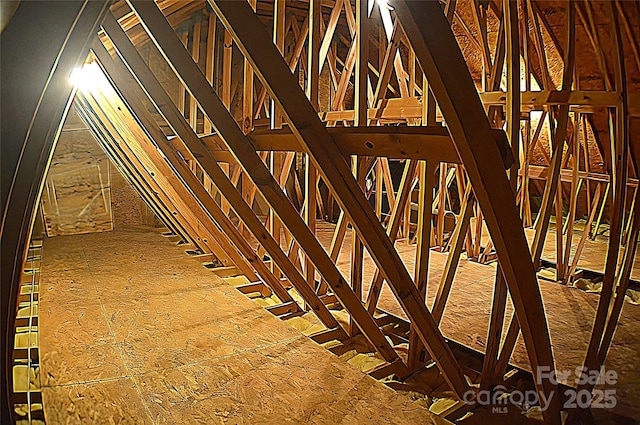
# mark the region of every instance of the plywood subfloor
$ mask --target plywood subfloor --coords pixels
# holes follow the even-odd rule
[[[47,423],[115,423],[160,424],[168,423],[245,424],[269,423],[354,424],[372,423],[421,424],[444,423],[404,394],[397,393],[361,373],[269,313],[214,275],[153,229],[131,228],[108,233],[52,238],[44,242],[40,306],[40,344],[42,388]]]
[[[583,363],[590,337],[597,307],[598,295],[543,280],[540,282],[557,369],[573,371]],[[484,353],[487,338],[487,333],[496,268],[495,263],[487,266],[461,259],[441,325],[442,332],[445,336]],[[625,303],[620,321],[605,367],[618,372],[618,383],[612,387],[616,390],[617,404],[614,411],[626,417],[640,419],[640,306]],[[447,254],[430,251],[430,261],[427,302],[430,308],[433,304],[446,260]],[[385,283],[379,304],[379,308],[405,319],[407,318]],[[409,245],[403,241],[398,241],[396,247],[409,271],[413,274],[416,245]],[[350,233],[348,231],[337,264],[345,276],[349,276],[350,264]],[[601,242],[591,242],[587,251],[589,264],[597,265],[599,256],[605,257],[606,244]],[[527,353],[520,337],[512,359],[514,365],[530,370]],[[329,247],[335,225],[321,221],[318,225],[318,236],[324,246]],[[368,291],[375,267],[366,250],[363,283],[365,298]],[[513,309],[509,299],[506,315],[511,316]],[[508,325],[506,320],[504,334]]]
[[[604,273],[608,243],[608,237],[603,236],[599,236],[594,240],[587,239],[578,263],[578,269],[583,269],[593,271],[600,273]],[[556,259],[556,231],[549,231],[542,254],[542,258],[555,263]],[[640,261],[636,260],[632,266],[631,273],[631,280],[640,281]],[[573,238],[571,250],[571,261],[581,237],[581,232],[579,232]],[[536,232],[532,229],[526,229],[526,235],[531,245]],[[624,251],[621,247],[619,254],[619,261],[624,256]]]

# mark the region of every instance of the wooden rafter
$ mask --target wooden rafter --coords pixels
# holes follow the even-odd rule
[[[505,174],[492,166],[499,155],[497,150],[488,148],[483,141],[489,138],[490,127],[475,88],[447,20],[437,2],[407,2],[399,1],[394,3],[399,18],[433,90],[468,174],[476,196],[483,210],[518,317],[523,329],[523,334],[533,369],[544,366],[554,370],[554,362],[541,298],[524,233],[513,229],[523,228],[515,205],[514,194],[511,190]],[[545,419],[550,423],[560,423],[560,402],[557,387],[548,382],[538,383],[538,391],[550,397],[550,409],[545,412]],[[417,25],[428,20],[431,25]]]
[[[446,380],[459,397],[469,388],[460,367],[432,318],[392,244],[352,175],[346,162],[334,160],[341,156],[336,145],[293,77],[286,69],[286,65],[273,46],[266,42],[261,32],[257,30],[257,17],[240,2],[213,2],[209,2],[227,28],[231,31],[246,57],[253,62],[255,70],[283,110],[297,138],[308,152],[334,194],[341,207],[349,217],[370,254],[389,283],[399,301],[414,324],[431,357],[435,359]]]
[[[124,1],[114,4],[102,27],[93,29],[100,39],[91,49],[120,97],[85,91],[77,95],[75,108],[112,161],[160,220],[185,245],[218,264],[243,274],[251,283],[244,288],[281,299],[270,310],[284,319],[312,310],[326,328],[318,338],[346,340],[361,333],[387,363],[371,376],[392,372],[403,378],[432,358],[458,397],[469,389],[470,380],[484,390],[502,382],[521,331],[532,369],[555,366],[535,271],[542,263],[547,233],[554,232],[556,280],[570,286],[583,274],[587,238],[595,239],[604,222],[610,224],[603,288],[584,366],[594,371],[603,364],[615,333],[635,259],[640,228],[637,150],[633,143],[634,117],[640,117],[640,97],[628,75],[640,62],[634,15],[640,8],[614,0],[601,7],[587,1],[565,2],[565,22],[533,0],[411,2],[403,0],[272,1]],[[498,259],[482,373],[462,368],[439,329],[464,250],[468,259],[484,263]],[[180,81],[174,88],[159,81],[133,46],[150,38]],[[388,331],[389,315],[378,308],[385,281],[409,318],[399,335]],[[431,312],[425,303],[430,250],[449,251]],[[553,396],[544,421],[558,424],[558,388],[550,382],[537,382],[538,393]],[[415,268],[411,277],[394,246],[398,239],[416,246]],[[338,218],[328,250],[319,243],[318,214],[329,221]],[[542,195],[530,250],[519,228],[531,225],[536,213],[535,191]],[[362,294],[366,250],[374,262],[368,294]],[[352,258],[350,279],[336,266],[341,253]],[[341,326],[330,310],[341,304],[348,314],[348,326]],[[394,160],[405,161],[400,188],[392,171]],[[505,336],[503,330],[509,293],[515,307]],[[581,198],[586,197],[586,224],[582,234],[574,223],[583,212]],[[454,36],[481,61],[464,60]],[[27,195],[9,191],[20,202],[30,200],[39,183],[35,181]],[[581,62],[580,47],[593,54],[592,65]],[[406,364],[400,359],[398,341],[408,344]],[[452,233],[444,219],[453,212],[457,217]],[[2,236],[17,237],[4,222]],[[49,144],[58,122],[43,137]],[[481,68],[480,85],[469,78]],[[606,171],[597,170],[595,161],[603,161]],[[40,159],[51,156],[45,145]],[[38,162],[37,174],[47,168]],[[352,242],[344,243],[348,231]]]
[[[397,362],[397,355],[371,317],[366,312],[352,290],[345,284],[345,280],[300,216],[279,186],[258,155],[253,149],[250,141],[241,131],[220,98],[207,87],[207,83],[186,51],[181,47],[175,34],[155,5],[147,2],[131,2],[132,9],[140,16],[151,37],[191,94],[197,97],[199,104],[207,116],[216,118],[211,121],[237,159],[283,222],[301,245],[320,273],[325,277],[338,299],[350,312],[363,334],[388,362]],[[252,213],[248,211],[240,214],[244,219]],[[260,234],[259,241],[265,237]],[[227,191],[219,186],[222,192]],[[300,290],[307,291],[302,286]],[[252,17],[253,12],[248,10]]]

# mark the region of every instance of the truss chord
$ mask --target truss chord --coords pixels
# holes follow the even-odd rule
[[[489,139],[490,127],[478,96],[472,96],[476,91],[449,25],[439,5],[434,2],[413,2],[395,1],[394,5],[399,18],[433,90],[468,174],[479,204],[483,206],[487,224],[493,240],[519,320],[523,327],[523,333],[531,364],[535,371],[540,365],[554,369],[554,363],[542,301],[524,233],[514,230],[523,226],[515,206],[514,195],[503,171],[491,167],[498,155],[497,150],[490,149],[481,141]],[[549,382],[536,383],[538,392],[550,397],[550,409],[544,412],[546,422],[560,424],[560,400],[557,387]],[[417,24],[428,20],[431,24],[427,26]]]
[[[204,112],[210,117],[216,117],[213,124],[236,157],[257,185],[265,197],[301,245],[305,247],[307,253],[320,273],[324,275],[339,300],[351,313],[362,332],[387,361],[392,362],[398,357],[393,349],[373,320],[367,313],[336,267],[281,189],[252,147],[250,140],[244,136],[226,108],[214,92],[205,88],[206,81],[200,73],[196,72],[195,65],[185,50],[181,48],[175,34],[155,5],[143,2],[130,2],[133,10],[141,17],[145,27],[154,41],[176,73],[184,82],[191,94],[195,96]],[[252,32],[261,25],[254,22]],[[267,38],[270,48],[275,48]],[[281,61],[280,53],[274,52]],[[249,16],[255,16],[249,9]],[[241,2],[231,2],[237,5]]]
[[[285,64],[272,45],[256,30],[257,18],[240,2],[213,2],[209,2],[227,28],[232,31],[243,52],[254,63],[254,68],[282,108],[299,141],[308,150],[345,213],[351,216],[351,221],[362,237],[366,248],[387,278],[399,301],[409,316],[414,321],[423,341],[456,394],[461,397],[468,387],[460,366],[431,317],[398,255],[350,172],[346,162],[332,160],[340,155],[336,145],[304,95],[292,75],[282,70]]]

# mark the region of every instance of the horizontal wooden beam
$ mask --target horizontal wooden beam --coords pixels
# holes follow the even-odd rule
[[[545,106],[569,104],[571,111],[578,110],[585,113],[592,112],[594,108],[615,107],[621,102],[619,93],[603,91],[573,91],[566,93],[553,90],[521,92],[521,108],[523,112],[534,110],[543,110]],[[409,97],[407,98],[400,98],[382,99],[377,107],[368,109],[368,117],[372,119],[377,117],[383,121],[393,122],[398,121],[404,122],[412,119],[422,118],[422,102],[421,97]],[[478,93],[485,107],[493,106],[506,105],[506,92],[500,91]],[[341,111],[329,111],[319,114],[324,121],[354,121],[354,110],[345,110]],[[640,93],[628,93],[628,115],[634,117],[640,116]],[[442,120],[443,116],[439,115],[438,119]]]
[[[327,129],[337,145],[343,156],[357,155],[362,156],[385,157],[393,159],[416,159],[434,162],[461,163],[457,151],[447,129],[440,126],[416,127],[399,127],[381,126],[379,127],[335,127]],[[286,127],[279,130],[253,130],[248,135],[257,151],[280,151],[303,152],[303,148],[294,134]],[[218,160],[229,161],[232,157],[225,148],[223,141],[217,133],[200,137],[210,151]],[[502,130],[493,130],[496,143],[503,156],[503,160],[506,169],[513,161],[509,146]]]
[[[614,107],[618,107],[622,102],[620,93],[611,91],[576,91],[566,92],[554,90],[547,90],[543,91],[537,91],[521,92],[521,105],[524,110],[542,110],[544,106],[551,105],[569,105],[573,107],[591,107],[595,108]],[[498,105],[502,105],[506,104],[506,93],[502,91],[487,92],[480,93],[480,97],[485,106]],[[628,115],[637,117],[640,116],[640,93],[628,93]]]
[[[607,174],[581,171],[578,171],[578,179],[587,179],[594,182],[607,183],[611,182],[611,176]],[[535,179],[544,180],[548,177],[549,167],[546,166],[528,165],[529,171],[528,175],[530,179]],[[560,171],[560,180],[569,184],[572,180],[573,170],[569,169],[564,169]],[[627,188],[637,188],[639,181],[637,178],[633,178],[629,177],[627,180]]]
[[[600,91],[571,91],[571,92],[552,90],[546,90],[544,91],[533,91],[521,92],[521,106],[528,106],[541,107],[545,105],[564,105],[562,104],[602,107],[614,107],[620,103],[620,96],[618,92]],[[493,91],[489,92],[480,93],[480,97],[485,106],[490,105],[495,105],[506,104],[507,93],[503,91]]]

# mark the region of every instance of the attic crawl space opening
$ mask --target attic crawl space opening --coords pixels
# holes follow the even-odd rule
[[[640,4],[622,1],[457,0],[433,1],[375,0],[124,0],[114,1],[2,2],[2,423],[284,423],[632,423],[637,418],[640,264],[635,258],[640,228],[638,173],[640,98]]]

